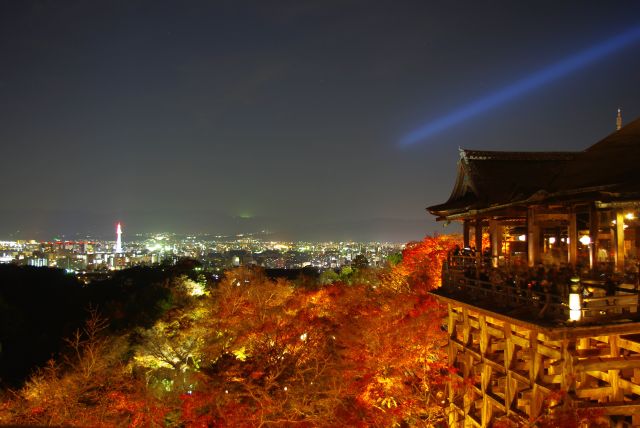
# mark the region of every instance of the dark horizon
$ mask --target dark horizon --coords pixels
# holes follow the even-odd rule
[[[509,2],[437,4],[419,1],[396,2],[334,1],[218,2],[126,1],[100,2],[36,0],[0,3],[0,107],[4,189],[0,212],[0,237],[47,239],[63,234],[108,235],[118,220],[126,225],[125,233],[162,232],[232,234],[267,229],[286,239],[419,241],[426,234],[458,232],[456,225],[443,228],[424,208],[447,200],[454,183],[459,148],[522,151],[583,150],[615,130],[616,109],[622,108],[624,124],[640,116],[640,42],[635,35],[640,25],[640,2]],[[586,55],[625,33],[627,38],[608,50]],[[411,144],[401,144],[410,135]]]
[[[137,235],[155,233],[175,233],[181,235],[214,235],[233,236],[239,234],[260,234],[277,240],[326,242],[330,241],[385,242],[408,242],[422,239],[423,235],[416,236],[414,231],[421,228],[426,223],[427,213],[423,219],[400,219],[386,218],[359,220],[340,220],[333,222],[325,222],[285,224],[283,220],[275,218],[259,218],[233,217],[212,211],[205,211],[186,213],[165,213],[161,216],[150,212],[132,212],[122,219],[115,213],[104,212],[100,213],[90,212],[50,211],[41,213],[36,217],[40,220],[34,227],[6,232],[0,236],[0,240],[32,239],[49,241],[57,238],[75,240],[89,236],[98,239],[115,239],[115,224],[119,221],[123,223],[124,239],[137,240]],[[8,218],[18,223],[24,214],[14,210]],[[185,226],[174,228],[166,226],[179,217]],[[453,233],[458,231],[454,225],[446,229],[442,228],[441,233]]]

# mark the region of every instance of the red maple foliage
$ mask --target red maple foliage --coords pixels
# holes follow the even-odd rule
[[[0,407],[0,423],[117,426],[251,427],[256,426],[440,426],[446,423],[447,396],[446,388],[452,374],[446,356],[447,332],[442,328],[444,309],[426,292],[440,286],[442,263],[460,241],[459,237],[433,236],[406,246],[401,263],[376,273],[380,279],[360,284],[337,282],[317,289],[297,288],[290,282],[269,280],[261,270],[242,268],[227,272],[226,277],[210,294],[192,298],[142,333],[137,332],[137,346],[125,349],[131,338],[95,338],[78,348],[78,360],[60,368],[55,364],[32,379],[29,385]],[[594,415],[563,414],[560,409],[536,421],[540,427],[562,420],[568,425]],[[127,361],[122,355],[134,355]]]
[[[421,241],[408,243],[402,253],[402,261],[394,267],[392,272],[388,281],[392,283],[406,283],[414,292],[423,293],[438,288],[441,284],[443,262],[447,260],[448,254],[458,246],[462,246],[462,238],[456,235],[436,235],[432,236],[427,236]]]

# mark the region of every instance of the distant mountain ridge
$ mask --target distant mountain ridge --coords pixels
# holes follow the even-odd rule
[[[143,211],[123,212],[98,212],[70,210],[33,211],[29,210],[0,210],[0,239],[36,239],[47,240],[55,238],[77,239],[89,236],[96,239],[115,239],[115,226],[118,221],[122,221],[124,232],[123,237],[125,241],[140,233],[171,232],[182,234],[209,234],[231,235],[268,231],[272,240],[284,240],[337,241],[335,240],[404,242],[421,239],[425,234],[437,232],[450,232],[449,228],[444,230],[425,214],[423,218],[397,218],[327,219],[320,222],[306,222],[303,217],[293,221],[272,217],[239,217],[211,211],[199,211],[147,212]]]

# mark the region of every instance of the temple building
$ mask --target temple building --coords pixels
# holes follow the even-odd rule
[[[562,413],[589,414],[615,427],[640,426],[640,317],[638,313],[638,264],[640,257],[640,118],[623,127],[618,111],[617,131],[582,152],[508,152],[461,150],[456,182],[450,197],[445,203],[429,207],[428,211],[442,221],[463,223],[463,247],[451,254],[443,269],[442,287],[432,293],[448,306],[449,360],[459,376],[471,383],[471,393],[450,388],[449,426],[470,426],[487,427],[499,420],[509,420],[515,424],[530,423]]]

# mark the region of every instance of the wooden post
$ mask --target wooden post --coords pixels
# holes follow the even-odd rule
[[[470,220],[467,219],[463,220],[463,244],[464,248],[469,248],[470,246],[470,228],[469,221]]]
[[[599,230],[599,214],[594,205],[592,204],[590,208],[590,213],[589,234],[591,242],[589,248],[589,253],[590,269],[592,270],[597,267],[598,242]]]
[[[514,357],[514,352],[515,346],[512,337],[511,324],[505,322],[503,327],[505,340],[504,357],[504,364],[506,376],[505,389],[505,398],[504,402],[507,412],[512,408],[513,400],[515,396],[516,384],[511,373],[512,362]]]
[[[611,395],[609,398],[609,402],[616,401],[622,401],[624,396],[623,392],[620,387],[619,380],[619,376],[620,370],[608,370],[609,383],[611,387]],[[610,355],[612,357],[619,357],[618,335],[609,335]]]
[[[638,385],[640,385],[640,369],[633,369],[633,373],[632,382]],[[640,426],[640,414],[634,414],[632,417],[632,426]]]
[[[542,364],[542,360],[541,355],[538,351],[538,343],[537,332],[534,330],[530,330],[529,335],[530,335],[529,340],[530,345],[529,354],[529,381],[532,389],[531,394],[530,409],[529,416],[533,419],[538,417],[542,408],[543,400],[537,384]]]
[[[455,346],[455,342],[450,338],[454,338],[456,334],[455,330],[456,324],[456,315],[453,306],[450,302],[448,305],[448,333],[449,337],[448,356],[448,363],[451,367],[455,366],[457,352]],[[449,415],[448,413],[449,426],[456,426],[458,413],[454,402],[455,400],[454,378],[455,374],[450,374],[451,380],[448,386],[449,406]]]
[[[498,220],[493,219],[489,222],[491,241],[491,251],[492,257],[491,261],[492,267],[497,268],[499,264],[499,259],[501,254],[502,240],[502,229]]]
[[[540,260],[539,231],[539,227],[537,224],[535,217],[535,208],[529,207],[527,211],[527,243],[528,263],[530,267],[534,267]]]
[[[475,223],[475,236],[476,258],[476,266],[478,267],[482,265],[483,258],[482,249],[482,219],[479,217],[477,217]]]
[[[615,238],[615,272],[624,272],[625,260],[624,237],[624,213],[619,209],[616,213]]]
[[[576,387],[583,388],[589,386],[587,383],[593,382],[593,378],[587,376],[584,371],[579,371],[581,372],[576,373]],[[590,349],[591,344],[589,338],[579,338],[576,342],[576,350],[585,350]]]
[[[575,341],[573,340],[563,339],[561,344],[562,354],[562,376],[561,389],[568,393],[573,393],[575,390],[574,358],[571,351],[575,348]]]
[[[572,208],[569,217],[568,233],[569,243],[568,248],[569,246],[569,263],[575,268],[577,261],[577,244],[578,240],[577,227],[576,211]]]
[[[490,423],[492,414],[492,407],[490,399],[487,394],[492,374],[492,369],[490,365],[484,362],[482,366],[481,378],[482,406],[481,424],[483,428],[488,427]],[[486,357],[487,351],[489,348],[490,337],[488,332],[485,315],[479,315],[478,318],[479,338],[480,352],[483,362]]]
[[[463,330],[462,334],[463,338],[462,339],[464,346],[468,346],[469,345],[470,337],[471,337],[470,332],[470,325],[468,311],[465,307],[462,311],[463,317]]]

